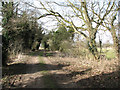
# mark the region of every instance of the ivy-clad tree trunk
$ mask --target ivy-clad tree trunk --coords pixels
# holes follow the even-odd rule
[[[111,29],[112,34],[111,32],[113,39],[114,47],[117,58],[118,60],[119,56],[119,49],[118,44],[119,46],[118,38],[116,34],[116,32],[114,28],[112,31]]]
[[[91,52],[95,59],[99,59],[98,50],[97,50],[97,45],[96,45],[96,42],[95,39],[96,39],[96,33],[98,32],[95,29],[90,30],[90,32],[89,32],[89,36],[87,40],[88,40],[88,49],[89,49],[89,51]],[[93,30],[93,31],[92,31]]]
[[[10,19],[13,15],[13,2],[2,2],[2,18],[3,16],[2,23],[2,28],[3,26],[2,33],[2,44],[3,42],[2,47],[2,62],[3,66],[5,66],[8,58],[8,54],[9,40],[9,34],[8,29],[9,27],[7,25]]]

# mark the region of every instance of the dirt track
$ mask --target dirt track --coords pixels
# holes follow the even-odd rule
[[[9,82],[9,84],[6,84],[5,88],[6,87],[21,87],[36,88],[44,88],[44,86],[43,82],[41,78],[43,76],[40,71],[42,70],[40,69],[39,65],[40,67],[39,62],[40,64],[39,59],[36,55],[36,57],[30,56],[26,58],[28,59],[23,63],[18,63],[14,64],[9,67],[10,71],[11,71],[12,71],[12,72],[8,72],[11,73],[12,73],[11,78],[8,78]],[[14,70],[15,67],[17,70],[18,71],[13,71],[11,70]],[[12,68],[13,66],[14,68]]]
[[[85,88],[104,87],[117,87],[119,86],[117,82],[118,82],[119,75],[119,71],[116,71],[116,67],[115,66],[117,65],[115,61],[114,62],[115,65],[111,64],[113,65],[111,66],[110,61],[108,63],[107,61],[97,62],[98,63],[104,63],[104,66],[110,64],[109,67],[113,67],[113,70],[109,69],[108,71],[108,66],[104,67],[100,68],[101,66],[101,64],[95,67],[96,66],[92,66],[91,68],[91,62],[89,62],[82,60],[80,63],[79,59],[64,58],[60,57],[52,56],[43,55],[39,55],[40,52],[38,52],[32,55],[27,55],[18,62],[10,65],[7,68],[3,69],[3,74],[7,74],[2,77],[5,78],[2,82],[3,82],[3,88],[60,88]],[[95,61],[94,63],[96,64]],[[96,70],[99,69],[98,71]],[[84,64],[86,65],[83,65]],[[88,64],[90,65],[87,65]]]

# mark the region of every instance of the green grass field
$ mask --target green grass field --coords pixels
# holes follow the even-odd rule
[[[107,59],[114,59],[116,57],[115,50],[112,48],[102,48],[102,54],[105,55]],[[100,48],[98,48],[99,53],[100,52]]]

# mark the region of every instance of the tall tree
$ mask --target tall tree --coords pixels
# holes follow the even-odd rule
[[[23,53],[27,51],[29,51],[34,48],[34,49],[38,49],[39,46],[43,36],[42,32],[43,30],[41,25],[39,25],[36,19],[32,19],[31,16],[30,18],[26,11],[22,11],[20,15],[18,15],[18,9],[15,8],[17,8],[18,4],[17,5],[12,2],[2,2],[2,18],[3,16],[2,23],[3,31],[2,29],[3,34],[2,32],[3,42],[3,54],[2,52],[3,58],[3,65],[7,63],[6,62],[8,55],[12,54],[17,55],[15,54]]]
[[[43,44],[47,45],[48,44],[49,45],[49,49],[54,50],[61,50],[62,51],[61,43],[65,40],[69,42],[73,40],[74,36],[73,34],[75,34],[72,32],[75,32],[71,29],[67,30],[66,27],[65,27],[61,25],[60,25],[57,30],[58,31],[53,31],[43,37],[45,38],[41,41],[43,41]]]
[[[99,55],[97,50],[96,43],[95,38],[96,40],[96,34],[100,26],[108,15],[109,15],[112,10],[114,6],[114,4],[115,2],[108,1],[104,2],[101,5],[100,2],[86,2],[86,0],[84,0],[84,2],[80,1],[82,0],[73,1],[67,0],[66,4],[60,4],[56,2],[46,2],[47,6],[41,2],[40,3],[42,7],[42,9],[43,9],[48,13],[44,14],[37,19],[39,19],[46,16],[50,15],[55,16],[55,17],[58,21],[60,23],[66,27],[73,28],[74,32],[75,32],[83,36],[87,41],[89,51],[91,52],[93,56],[97,59],[99,58]],[[56,5],[61,7],[65,7],[64,11],[67,10],[68,10],[72,13],[67,15],[61,14],[54,9],[53,9],[51,5],[54,5],[55,3]],[[77,18],[77,22],[79,23],[79,26],[75,23],[74,18]],[[89,34],[84,33],[84,31],[88,32]],[[100,18],[102,19],[99,19]]]
[[[3,26],[2,35],[2,44],[3,42],[2,47],[2,64],[5,65],[6,65],[6,63],[8,56],[8,51],[9,43],[9,39],[10,39],[8,30],[9,28],[7,25],[11,17],[13,17],[13,12],[14,8],[13,10],[14,5],[13,7],[13,2],[2,2],[2,18],[3,16],[2,23],[2,28]]]
[[[106,20],[103,21],[102,26],[106,28],[107,31],[108,29],[111,34],[113,39],[114,48],[118,59],[119,57],[119,46],[118,48],[119,42],[118,36],[119,38],[118,33],[119,35],[119,26],[117,18],[118,11],[118,7],[117,3],[118,2],[114,3],[114,7],[111,11],[111,13],[107,18],[106,16]],[[101,20],[100,16],[99,19]]]

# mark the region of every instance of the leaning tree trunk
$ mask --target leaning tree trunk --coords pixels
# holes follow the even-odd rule
[[[113,39],[114,47],[117,58],[118,60],[119,56],[119,49],[118,44],[119,46],[118,41],[118,36],[117,38],[115,30],[112,30],[112,34],[111,32]]]

